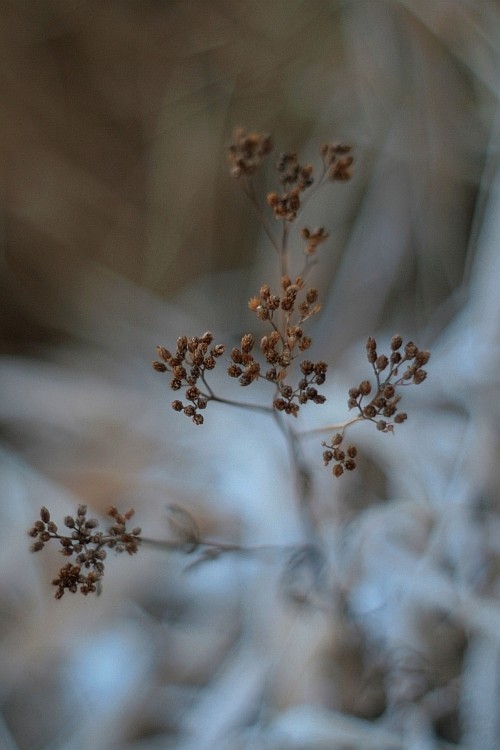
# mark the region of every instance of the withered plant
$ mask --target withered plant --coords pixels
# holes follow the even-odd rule
[[[308,332],[309,320],[321,313],[319,291],[306,281],[312,267],[320,261],[321,246],[328,241],[329,234],[325,227],[311,228],[301,222],[304,207],[318,190],[332,183],[347,183],[352,177],[352,146],[340,142],[325,144],[320,147],[321,166],[318,174],[312,164],[300,164],[296,153],[280,153],[275,164],[279,188],[267,194],[265,203],[259,199],[254,179],[263,162],[274,151],[270,135],[247,132],[241,128],[235,131],[228,153],[231,176],[237,181],[252,205],[276,257],[278,271],[275,283],[263,283],[258,291],[248,302],[248,306],[262,325],[262,335],[258,343],[252,333],[243,333],[239,343],[229,351],[223,343],[216,343],[210,330],[198,336],[179,335],[174,348],[159,345],[153,369],[169,378],[169,388],[176,393],[171,409],[190,418],[196,426],[204,425],[206,408],[213,402],[265,413],[275,420],[289,447],[298,503],[308,543],[290,550],[289,563],[295,566],[298,559],[310,566],[318,557],[321,546],[311,506],[311,472],[304,458],[301,443],[306,434],[292,424],[301,409],[310,403],[324,407],[327,398],[320,391],[327,377],[328,363],[322,360],[312,361],[306,356],[313,339]],[[370,422],[381,433],[391,433],[408,418],[400,408],[404,387],[424,382],[430,353],[397,334],[391,338],[390,351],[381,354],[373,337],[367,338],[366,349],[369,371],[367,378],[349,389],[347,403],[352,416],[314,431],[331,435],[321,444],[323,460],[336,478],[357,468],[358,448],[345,438],[357,422]],[[135,554],[141,542],[154,542],[140,537],[140,528],[126,529],[134,510],[121,514],[114,507],[107,512],[113,522],[105,532],[98,531],[98,519],[87,519],[87,507],[80,504],[76,516],[63,519],[68,533],[61,534],[45,506],[29,534],[36,539],[31,549],[39,552],[49,541],[59,541],[61,555],[74,559],[62,567],[53,582],[58,599],[67,591],[86,594],[98,591],[103,577],[107,549]],[[258,553],[262,548],[245,548],[235,544],[223,544],[202,539],[195,521],[187,511],[171,505],[170,523],[178,542],[156,542],[168,548],[191,553],[198,549],[198,562],[229,552]],[[269,385],[269,399],[260,404],[230,399],[216,392],[210,383],[210,372],[221,365],[244,388],[263,381]],[[291,249],[291,238],[300,239],[301,246]]]

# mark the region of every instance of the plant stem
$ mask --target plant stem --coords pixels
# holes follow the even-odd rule
[[[278,243],[269,225],[255,193],[254,185],[249,178],[243,185],[244,191],[249,198],[256,211],[263,228],[267,236],[279,256],[281,252]]]

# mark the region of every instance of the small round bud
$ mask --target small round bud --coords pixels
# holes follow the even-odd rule
[[[252,349],[254,345],[254,337],[250,333],[244,335],[241,340],[241,350],[245,353],[249,353]]]
[[[365,396],[371,393],[372,387],[369,381],[365,380],[360,383],[359,387],[359,391],[361,395]]]
[[[419,351],[415,358],[415,363],[416,363],[419,368],[423,365],[427,364],[431,356],[429,351]]]
[[[50,520],[50,514],[48,509],[44,506],[43,506],[40,511],[40,516],[41,520],[45,523],[48,523]]]
[[[168,362],[172,356],[168,349],[167,349],[163,346],[156,346],[156,351],[161,360],[165,361],[163,362]]]
[[[152,364],[153,369],[158,372],[163,373],[167,371],[167,368],[165,364],[161,362],[157,361],[153,361]]]
[[[413,377],[413,381],[415,384],[419,384],[423,382],[426,378],[427,377],[427,373],[424,369],[420,369],[415,372]]]
[[[308,360],[305,360],[300,363],[300,368],[303,373],[303,374],[307,375],[312,373],[314,369],[314,366],[312,362]]]
[[[391,350],[394,351],[398,350],[402,346],[403,340],[401,336],[399,335],[394,335],[391,340]]]
[[[383,371],[387,366],[389,362],[387,356],[382,354],[377,357],[375,361],[376,368],[380,371]]]

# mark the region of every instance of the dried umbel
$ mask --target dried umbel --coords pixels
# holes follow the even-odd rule
[[[269,283],[262,284],[258,294],[249,300],[248,306],[265,329],[258,346],[252,333],[242,334],[239,346],[231,348],[227,373],[245,388],[261,380],[271,384],[274,390],[270,404],[259,407],[216,396],[205,377],[225,350],[224,345],[212,346],[213,337],[210,332],[199,338],[179,337],[175,354],[161,346],[156,349],[161,360],[153,363],[154,370],[171,374],[170,388],[177,391],[183,389],[187,403],[177,399],[172,402],[173,409],[191,417],[195,424],[202,424],[204,419],[200,412],[213,400],[251,409],[297,416],[301,407],[310,402],[322,406],[327,398],[317,390],[325,382],[328,364],[321,360],[315,362],[301,356],[311,347],[312,338],[305,330],[304,324],[321,311],[318,289],[306,286],[305,276],[316,259],[318,249],[330,237],[324,226],[312,230],[305,226],[300,227],[300,237],[306,242],[302,256],[302,268],[293,278],[289,272],[290,259],[289,244],[290,228],[300,217],[306,192],[308,197],[321,186],[331,182],[347,182],[352,176],[352,147],[347,143],[334,142],[321,145],[322,171],[316,178],[312,163],[301,164],[295,152],[282,152],[274,164],[281,192],[271,190],[266,197],[266,202],[276,220],[282,223],[281,237],[275,236],[255,191],[252,178],[272,149],[272,140],[267,134],[248,133],[241,127],[235,131],[228,153],[232,176],[237,178],[256,209],[265,231],[278,256],[281,275],[279,289],[274,291]],[[365,380],[349,390],[348,408],[356,411],[356,416],[338,425],[330,442],[323,442],[325,466],[333,462],[333,474],[337,477],[356,468],[357,447],[351,444],[344,446],[344,435],[348,427],[359,421],[372,421],[380,432],[391,432],[408,417],[399,408],[402,387],[411,383],[420,385],[427,375],[423,367],[429,360],[430,352],[419,350],[411,341],[404,346],[401,336],[393,336],[390,354],[378,354],[375,339],[369,338],[366,345],[367,357],[373,371],[374,381]],[[298,441],[300,434],[287,431],[287,440]]]
[[[357,416],[346,423],[344,429],[357,421],[365,420],[373,422],[380,432],[393,432],[395,425],[405,422],[408,414],[399,410],[399,403],[402,397],[401,388],[411,384],[418,385],[426,379],[427,373],[422,367],[430,360],[430,352],[421,350],[411,341],[404,346],[402,336],[394,335],[391,340],[391,351],[389,355],[378,354],[375,338],[369,337],[366,343],[367,358],[372,367],[375,381],[365,380],[349,390],[348,408],[358,411]],[[336,477],[342,476],[344,469],[351,470],[357,467],[354,459],[357,454],[357,448],[350,444],[344,451],[342,447],[343,433],[336,432],[329,443],[322,443],[326,449],[323,454],[325,466],[334,460],[333,473]]]
[[[229,148],[228,157],[231,167],[231,175],[236,178],[251,176],[256,172],[262,161],[272,150],[272,142],[269,135],[254,133],[247,133],[243,128],[239,128],[234,132],[233,141]]]
[[[209,387],[205,379],[206,372],[214,368],[218,359],[226,351],[223,345],[211,346],[214,335],[210,332],[206,332],[200,337],[194,337],[180,336],[177,341],[176,353],[172,354],[163,346],[157,346],[157,353],[161,361],[154,361],[152,366],[159,373],[171,373],[170,388],[175,391],[184,390],[187,404],[176,398],[172,403],[172,408],[176,411],[182,411],[186,416],[191,417],[193,422],[198,425],[202,424],[204,420],[203,415],[198,412],[206,408],[208,402],[212,397]]]
[[[96,518],[87,518],[87,505],[80,504],[74,517],[69,515],[64,518],[64,525],[68,531],[63,534],[51,518],[49,510],[45,506],[41,508],[40,516],[28,533],[36,540],[31,547],[32,552],[41,551],[48,542],[58,541],[61,547],[60,552],[63,556],[75,558],[60,569],[58,577],[53,580],[52,584],[57,587],[55,598],[60,599],[66,590],[73,594],[78,591],[85,595],[99,591],[105,569],[106,549],[111,549],[118,553],[125,552],[131,555],[137,553],[141,539],[141,530],[138,526],[129,530],[127,526],[135,511],[131,509],[122,514],[114,506],[108,509],[107,514],[112,521],[106,531],[97,530],[100,524]]]
[[[293,556],[293,570],[307,571],[306,580],[316,581],[320,569],[315,514],[310,507],[311,472],[305,461],[300,443],[306,433],[295,430],[286,416],[298,417],[300,409],[309,403],[324,405],[327,399],[320,391],[326,379],[328,364],[321,359],[314,361],[308,355],[313,339],[308,328],[311,320],[321,311],[318,289],[305,283],[312,265],[319,262],[319,248],[327,243],[330,234],[323,226],[313,229],[299,223],[306,203],[318,189],[332,183],[345,183],[351,178],[353,159],[350,145],[338,141],[321,146],[322,169],[317,175],[312,164],[302,164],[294,152],[281,153],[275,163],[278,186],[259,201],[253,178],[273,148],[270,136],[238,128],[235,132],[228,154],[231,173],[251,201],[278,261],[279,272],[274,284],[264,283],[247,304],[262,328],[261,334],[243,333],[225,358],[228,376],[246,388],[260,381],[271,390],[265,404],[248,403],[216,394],[209,382],[211,372],[226,352],[226,345],[214,342],[214,336],[209,330],[200,336],[179,335],[173,352],[161,344],[156,348],[157,358],[152,364],[155,371],[169,377],[169,386],[177,396],[171,403],[173,410],[182,413],[199,426],[204,422],[203,412],[211,400],[272,416],[289,446],[299,508],[308,534],[316,540]],[[400,335],[392,337],[389,354],[379,354],[374,338],[367,339],[366,353],[371,369],[370,377],[349,389],[348,408],[355,415],[342,422],[311,431],[331,433],[331,440],[322,444],[324,465],[333,464],[333,476],[338,477],[357,468],[358,447],[345,439],[347,431],[357,422],[372,422],[380,432],[388,433],[408,418],[400,409],[401,391],[406,385],[423,383],[430,354],[410,341],[405,346]],[[49,542],[58,541],[62,555],[71,559],[61,569],[52,583],[57,587],[56,598],[61,598],[65,591],[87,594],[99,591],[108,549],[135,554],[141,542],[140,528],[127,529],[133,510],[120,514],[114,506],[107,512],[113,523],[104,531],[99,531],[98,519],[88,518],[86,505],[80,505],[75,517],[67,516],[64,521],[67,533],[61,534],[45,506],[29,533],[35,539],[31,550],[38,552]],[[170,528],[176,534],[177,542],[160,542],[166,549],[200,553],[198,561],[214,559],[222,554],[251,551],[237,545],[203,541],[194,518],[176,503],[170,505]],[[296,228],[302,244],[296,259],[292,259],[289,246],[292,231]]]

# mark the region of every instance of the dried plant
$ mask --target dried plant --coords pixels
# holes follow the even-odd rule
[[[315,558],[319,540],[309,495],[310,472],[302,456],[301,440],[312,432],[330,433],[333,437],[322,443],[324,466],[332,465],[332,473],[336,478],[356,468],[358,449],[354,443],[344,444],[346,432],[358,422],[372,422],[380,432],[391,432],[408,418],[399,408],[404,387],[424,382],[430,353],[396,335],[392,337],[389,354],[379,354],[375,338],[369,337],[366,343],[367,358],[371,368],[371,380],[365,379],[349,389],[347,405],[355,416],[310,432],[295,430],[287,417],[296,417],[305,404],[325,405],[326,397],[319,390],[326,380],[328,365],[324,360],[312,361],[304,355],[313,343],[307,329],[309,321],[321,311],[318,289],[305,283],[312,266],[319,262],[319,249],[328,239],[328,231],[323,227],[313,229],[301,224],[298,234],[302,243],[300,261],[293,257],[289,247],[292,230],[299,224],[305,205],[318,189],[332,182],[346,183],[352,177],[352,146],[342,143],[323,144],[320,149],[321,169],[317,177],[313,165],[300,163],[295,153],[280,153],[275,165],[280,190],[268,192],[264,203],[259,200],[253,178],[274,147],[268,134],[248,133],[240,127],[235,132],[228,152],[231,176],[236,179],[249,199],[276,254],[279,270],[279,283],[276,287],[263,282],[258,293],[249,300],[248,307],[264,327],[258,344],[252,333],[245,333],[226,359],[227,375],[246,387],[262,381],[270,386],[268,403],[259,404],[235,400],[216,393],[209,382],[210,373],[220,362],[228,348],[223,343],[214,343],[214,334],[208,331],[199,336],[179,335],[174,352],[162,345],[157,347],[157,359],[152,364],[154,371],[170,376],[169,387],[183,397],[172,400],[172,409],[190,418],[196,426],[204,423],[204,412],[211,401],[266,413],[275,419],[290,448],[299,504],[308,540],[301,549],[288,550],[294,571],[299,563]],[[134,554],[142,540],[140,528],[126,529],[134,510],[121,515],[114,506],[107,512],[114,522],[105,532],[97,531],[98,519],[87,519],[87,507],[80,504],[75,518],[69,515],[63,520],[69,535],[61,535],[45,506],[29,534],[36,539],[31,549],[39,552],[49,541],[59,541],[62,555],[75,559],[63,566],[52,583],[57,587],[56,598],[61,598],[65,591],[87,594],[99,591],[103,574],[107,548]],[[257,552],[262,549],[202,540],[195,521],[188,512],[178,506],[170,506],[170,524],[178,542],[158,542],[168,548],[190,552],[200,550],[198,561],[214,558],[226,552]],[[278,233],[272,228],[273,217],[280,227]]]
[[[67,534],[60,533],[57,525],[51,518],[49,510],[45,507],[41,508],[40,517],[29,531],[29,535],[37,540],[30,546],[33,552],[41,551],[47,543],[53,540],[60,541],[62,556],[75,558],[61,568],[58,575],[51,583],[57,587],[55,598],[60,599],[67,590],[72,593],[79,591],[85,595],[99,591],[105,568],[106,548],[111,549],[118,553],[126,551],[130,555],[137,553],[140,542],[141,529],[136,527],[129,531],[126,524],[135,513],[131,508],[122,515],[115,507],[111,507],[106,514],[114,521],[105,532],[97,530],[100,522],[95,518],[87,518],[87,506],[80,503],[75,517],[70,515],[64,517],[64,525],[68,530]]]

